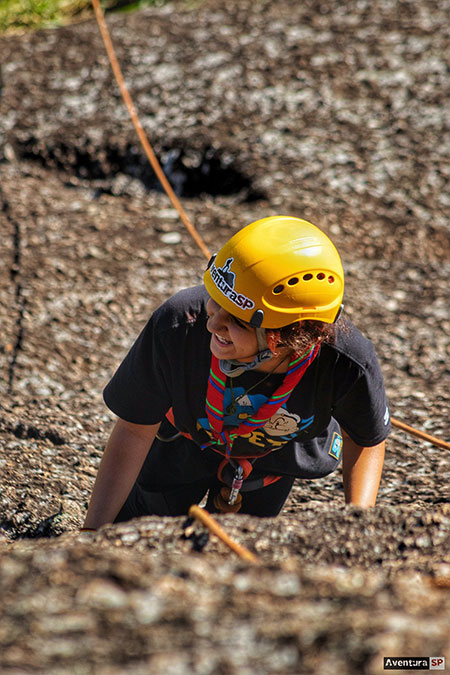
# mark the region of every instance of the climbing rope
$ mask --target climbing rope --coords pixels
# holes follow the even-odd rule
[[[212,255],[203,240],[188,217],[165,175],[159,162],[149,142],[139,119],[135,108],[125,83],[115,52],[100,4],[99,0],[92,0],[94,11],[105,46],[110,63],[121,93],[138,136],[148,159],[156,175],[191,236],[205,256],[209,260]],[[450,443],[418,430],[394,418],[390,418],[392,425],[412,435],[427,441],[441,448],[450,450]]]
[[[209,531],[215,535],[227,545],[232,550],[238,554],[243,559],[251,563],[257,563],[258,561],[257,557],[247,549],[239,544],[233,541],[210,514],[204,509],[196,505],[192,505],[189,510],[189,516],[198,520],[207,527]]]
[[[92,0],[94,11],[105,46],[110,63],[122,96],[136,131],[148,159],[157,177],[184,224],[198,246],[209,261],[211,254],[206,245],[187,215],[173,189],[166,177],[141,124],[121,71],[104,17],[99,0]]]
[[[438,447],[445,449],[450,450],[450,443],[419,430],[416,429],[394,418],[391,418],[391,422],[392,426],[396,427],[404,431],[409,434],[431,443]]]

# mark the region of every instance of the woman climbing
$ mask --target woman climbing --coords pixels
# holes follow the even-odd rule
[[[118,418],[103,454],[84,527],[96,529],[103,524],[144,515],[183,515],[207,494],[206,508],[211,511],[237,511],[262,516],[278,515],[296,479],[322,478],[336,469],[342,457],[345,501],[365,508],[375,503],[384,460],[385,439],[389,430],[389,415],[381,372],[372,344],[349,320],[341,316],[344,278],[340,257],[331,241],[320,229],[302,219],[275,215],[255,222],[236,233],[211,260],[204,276],[204,285],[180,291],[156,310],[104,391],[105,402]]]

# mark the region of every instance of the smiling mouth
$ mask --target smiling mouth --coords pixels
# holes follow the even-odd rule
[[[215,337],[219,343],[225,345],[229,345],[234,344],[230,341],[229,341],[222,337],[217,334],[214,334]]]

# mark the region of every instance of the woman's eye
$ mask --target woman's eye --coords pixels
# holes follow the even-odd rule
[[[239,320],[238,318],[234,317],[233,318],[234,322],[240,327],[244,329],[247,329],[248,327],[249,326]]]

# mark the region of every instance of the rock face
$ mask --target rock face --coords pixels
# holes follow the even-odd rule
[[[378,506],[369,512],[344,506],[340,473],[317,481],[298,481],[282,514],[273,520],[228,515],[218,518],[229,534],[258,555],[259,565],[248,566],[212,537],[199,554],[183,536],[183,519],[147,519],[105,528],[94,534],[78,534],[112,417],[102,404],[101,391],[155,306],[177,290],[200,282],[205,261],[151,175],[114,82],[96,25],[92,22],[1,40],[0,156],[1,248],[0,293],[1,442],[0,543],[0,670],[9,673],[93,673],[109,674],[381,673],[385,656],[449,656],[449,453],[396,431],[391,434]],[[327,230],[342,254],[347,279],[346,312],[377,346],[394,417],[448,440],[449,270],[448,129],[446,125],[448,2],[438,0],[382,2],[322,2],[210,0],[195,8],[174,4],[108,19],[113,39],[141,121],[185,207],[209,248],[214,251],[238,228],[266,214],[291,213],[311,220]]]

